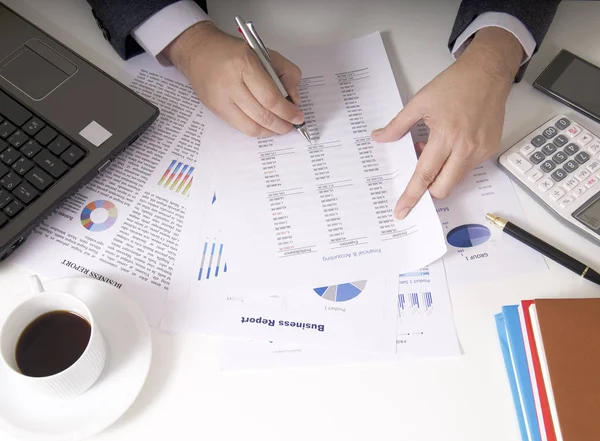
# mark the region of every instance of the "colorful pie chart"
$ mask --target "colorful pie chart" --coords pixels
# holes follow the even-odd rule
[[[111,202],[104,200],[96,200],[86,205],[82,211],[80,219],[83,227],[92,232],[101,232],[106,230],[112,226],[117,221],[118,213],[116,206]],[[105,219],[102,221],[97,221],[95,223],[92,219],[96,211],[96,216],[99,215],[105,214]],[[101,210],[106,212],[99,214],[97,210]]]

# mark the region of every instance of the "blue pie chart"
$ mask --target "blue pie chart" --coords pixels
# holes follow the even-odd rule
[[[449,244],[457,248],[468,248],[480,245],[488,241],[491,236],[491,232],[486,226],[478,224],[465,224],[452,229],[447,235],[447,240]]]
[[[323,298],[335,302],[342,302],[351,300],[363,292],[367,284],[367,280],[359,281],[315,288],[314,292]]]

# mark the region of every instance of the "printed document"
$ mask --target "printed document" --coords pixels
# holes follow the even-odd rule
[[[236,290],[253,286],[279,286],[308,281],[317,285],[365,279],[387,271],[407,271],[412,268],[426,265],[442,256],[446,250],[441,227],[429,193],[425,194],[406,219],[399,221],[393,217],[393,208],[413,173],[417,160],[410,133],[397,142],[378,144],[371,139],[370,132],[384,126],[402,109],[402,103],[380,34],[376,33],[355,40],[334,44],[284,51],[284,55],[299,65],[303,72],[300,92],[312,145],[295,131],[286,135],[259,139],[250,138],[219,122],[220,127],[211,143],[212,158],[219,173],[216,184],[222,201],[223,224],[231,243],[229,260],[239,276],[230,279]]]
[[[315,366],[390,361],[405,359],[456,356],[461,354],[454,325],[443,263],[439,260],[425,267],[390,278],[398,285],[393,294],[396,301],[396,355],[372,354],[327,347],[302,345],[279,341],[224,339],[222,343],[221,358],[221,370],[260,369],[282,367]]]

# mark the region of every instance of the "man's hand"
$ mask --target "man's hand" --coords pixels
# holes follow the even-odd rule
[[[304,120],[304,115],[298,107],[285,99],[263,68],[258,58],[242,39],[233,37],[221,31],[212,22],[201,22],[189,28],[164,50],[164,55],[188,78],[198,97],[208,108],[232,126],[248,135],[256,137],[271,136],[276,133],[283,134],[293,130],[293,124],[301,124]],[[299,103],[298,87],[301,77],[300,69],[275,51],[270,51],[272,58],[271,63],[294,102]]]
[[[523,56],[522,46],[514,36],[501,28],[489,27],[479,31],[473,40],[456,62],[440,74],[413,97],[406,106],[385,128],[374,131],[372,135],[377,142],[388,142],[396,140],[405,135],[419,120],[423,119],[430,129],[429,140],[422,150],[415,172],[395,208],[395,217],[403,219],[415,205],[428,188],[435,198],[444,198],[471,169],[492,156],[499,148],[503,126],[506,100]]]

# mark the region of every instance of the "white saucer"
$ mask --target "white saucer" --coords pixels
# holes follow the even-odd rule
[[[25,394],[16,386],[8,382],[5,367],[0,367],[0,430],[22,439],[52,441],[74,441],[83,439],[99,433],[121,417],[137,397],[148,375],[151,359],[152,346],[150,330],[146,320],[139,308],[116,289],[104,283],[88,278],[72,278],[44,282],[46,291],[61,291],[74,294],[87,304],[99,326],[108,346],[108,359],[104,370],[97,382],[87,391],[78,397],[67,399],[52,398],[40,395]],[[18,296],[20,302],[33,294],[27,293]]]

